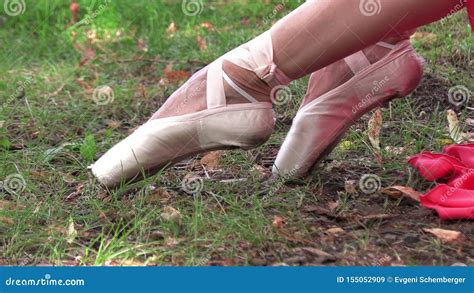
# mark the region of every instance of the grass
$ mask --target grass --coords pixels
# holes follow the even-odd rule
[[[474,91],[472,38],[464,15],[456,15],[442,22],[421,29],[414,43],[419,53],[428,60],[424,84],[410,97],[392,102],[389,110],[384,110],[383,146],[407,147],[402,155],[384,154],[383,164],[374,163],[374,155],[365,131],[369,114],[353,127],[319,172],[300,182],[269,184],[255,165],[268,170],[303,96],[307,80],[296,81],[290,86],[295,100],[276,108],[278,119],[275,133],[265,146],[249,151],[225,151],[219,161],[219,171],[201,167],[198,156],[180,168],[170,169],[144,181],[114,190],[107,190],[99,186],[87,171],[87,166],[131,130],[145,121],[179,85],[180,81],[160,84],[164,68],[171,63],[175,71],[194,72],[220,55],[269,28],[271,23],[299,5],[287,3],[274,17],[274,9],[278,2],[248,1],[205,2],[198,16],[186,16],[179,1],[80,1],[79,21],[95,13],[90,23],[66,27],[71,18],[68,1],[27,1],[24,14],[18,16],[0,15],[0,36],[3,48],[0,58],[0,86],[2,107],[0,113],[0,178],[4,181],[0,204],[0,263],[27,265],[49,264],[64,265],[223,265],[317,264],[328,261],[306,252],[308,247],[323,249],[336,257],[328,263],[342,265],[380,265],[385,262],[419,265],[444,265],[459,261],[473,264],[473,248],[452,249],[421,232],[421,228],[433,226],[459,230],[473,237],[469,222],[439,222],[434,214],[424,214],[418,206],[388,199],[379,192],[372,195],[346,193],[344,186],[347,179],[358,180],[365,174],[375,174],[381,178],[384,187],[396,184],[407,185],[423,191],[431,187],[408,169],[405,157],[425,149],[437,150],[449,141],[445,111],[452,106],[447,99],[450,87],[462,85]],[[198,192],[190,195],[183,190],[183,181],[188,174],[205,177]],[[102,105],[94,100],[93,89],[106,85],[113,89],[113,101]],[[392,220],[353,220],[367,214],[395,214]],[[466,132],[470,127],[463,122],[473,114],[464,107],[457,107],[457,112]],[[335,214],[326,215],[317,209],[338,201]],[[284,219],[284,233],[272,225],[275,215]],[[207,49],[201,51],[196,40],[199,35],[206,41]],[[419,240],[414,243],[405,241],[407,233],[415,233]],[[327,229],[341,227],[346,232],[332,235]],[[172,34],[166,31],[173,21],[178,29]],[[216,30],[209,30],[203,24],[211,23]],[[228,183],[221,179],[246,179]]]

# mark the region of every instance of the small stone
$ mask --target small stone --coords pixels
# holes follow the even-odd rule
[[[413,244],[419,242],[420,238],[419,235],[415,234],[408,234],[404,236],[403,240],[404,244]]]
[[[397,235],[389,233],[388,233],[384,235],[384,239],[388,241],[396,241],[398,237]]]

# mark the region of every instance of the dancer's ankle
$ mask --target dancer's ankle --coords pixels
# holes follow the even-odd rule
[[[270,94],[273,89],[255,73],[249,70],[243,68],[229,61],[223,60],[223,70],[236,85],[258,101],[261,102],[271,102]],[[226,97],[227,103],[230,104],[247,103],[250,101],[244,97],[235,90],[226,82],[224,82],[224,86]]]

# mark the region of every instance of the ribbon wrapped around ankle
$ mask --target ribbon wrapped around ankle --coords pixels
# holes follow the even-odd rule
[[[257,68],[255,71],[256,74],[270,86],[275,87],[275,86],[284,85],[288,85],[292,80],[291,78],[287,77],[285,73],[279,69],[275,63],[271,63],[273,64]]]
[[[444,154],[436,154],[425,152],[410,158],[408,162],[419,171],[423,178],[429,181],[442,180],[446,183],[437,185],[435,188],[420,197],[421,204],[426,207],[436,210],[438,214],[443,220],[464,219],[474,219],[474,144],[464,144],[462,145],[452,145],[448,146],[443,149]]]
[[[271,36],[271,31],[267,31],[259,36],[249,43],[250,50],[252,57],[253,61],[256,65],[254,71],[260,79],[264,80],[268,85],[273,87],[281,85],[287,85],[293,80],[284,73],[274,62],[273,53],[274,55],[272,39]]]

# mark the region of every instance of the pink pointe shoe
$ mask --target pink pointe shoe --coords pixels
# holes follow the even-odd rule
[[[395,45],[384,43],[377,44],[392,50],[377,62],[370,64],[362,50],[344,59],[355,75],[344,84],[322,95],[301,108],[294,119],[290,130],[277,156],[273,169],[274,175],[280,175],[286,177],[298,177],[303,176],[310,172],[324,156],[330,153],[353,123],[370,110],[398,97],[406,96],[416,88],[421,80],[423,72],[423,59],[418,56],[408,40],[404,40]],[[307,95],[311,95],[311,80],[309,87]]]
[[[256,38],[224,55],[196,74],[199,77],[192,77],[182,88],[188,91],[187,85],[191,84],[201,77],[206,83],[206,93],[207,109],[195,113],[156,119],[152,118],[128,137],[116,145],[100,158],[92,167],[92,172],[102,184],[111,187],[115,186],[126,180],[132,180],[141,178],[143,174],[150,175],[187,157],[200,153],[217,149],[238,148],[248,149],[253,148],[265,142],[271,135],[274,125],[274,117],[271,103],[259,101],[239,86],[237,81],[230,78],[231,74],[223,70],[223,62],[230,62],[255,74],[259,80],[263,80],[269,88],[287,84],[291,81],[273,62],[273,52],[272,41],[270,32],[266,32]],[[226,100],[225,87],[226,85],[248,101],[248,103],[228,104]]]

